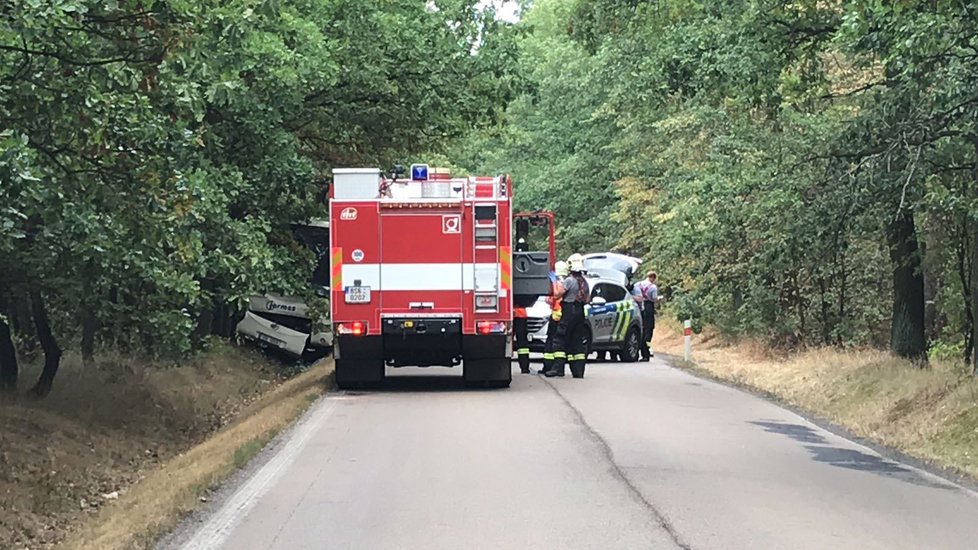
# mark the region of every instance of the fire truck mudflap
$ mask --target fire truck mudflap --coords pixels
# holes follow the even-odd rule
[[[512,281],[510,235],[510,186],[508,178],[457,178],[413,170],[411,180],[385,179],[377,169],[336,169],[330,205],[331,230],[332,315],[335,337],[336,380],[340,387],[358,387],[383,381],[387,367],[461,367],[464,380],[472,385],[508,386],[511,380]]]

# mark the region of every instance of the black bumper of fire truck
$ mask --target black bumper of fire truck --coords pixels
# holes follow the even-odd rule
[[[506,334],[462,335],[459,319],[395,319],[385,320],[381,335],[365,336],[337,335],[335,345],[336,377],[339,387],[354,387],[382,382],[386,367],[418,366],[422,367],[439,366],[453,367],[462,364],[464,381],[475,384],[484,383],[495,386],[507,386],[511,380],[510,339]]]
[[[435,318],[403,319],[385,319],[382,328],[382,342],[385,363],[392,367],[409,366],[457,366],[463,358],[461,320],[456,318],[443,319]]]

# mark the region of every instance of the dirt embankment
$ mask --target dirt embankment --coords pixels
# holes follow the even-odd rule
[[[693,337],[693,365],[686,365],[708,375],[769,393],[785,402],[845,428],[855,435],[877,442],[939,467],[978,479],[978,380],[962,362],[934,360],[927,369],[917,368],[909,362],[877,350],[843,351],[826,347],[793,354],[778,354],[758,344],[725,342],[715,334],[706,331]],[[664,323],[656,328],[654,351],[683,357],[683,337],[677,323]]]
[[[103,358],[84,368],[77,357],[67,356],[52,395],[43,400],[4,397],[0,405],[0,547],[14,549],[55,547],[132,548],[146,545],[198,502],[201,495],[258,450],[271,435],[290,421],[324,389],[321,368],[290,379],[280,365],[248,350],[221,345],[199,359],[182,366],[159,365],[122,358]],[[210,448],[209,457],[195,455],[182,463],[183,476],[165,470],[215,434],[232,430],[251,419],[248,429],[237,429],[237,436]],[[25,384],[37,375],[29,366],[23,376]],[[269,418],[265,418],[268,405],[279,404]],[[156,486],[147,491],[145,486],[155,480]]]

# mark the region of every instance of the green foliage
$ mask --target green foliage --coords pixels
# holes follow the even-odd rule
[[[79,336],[79,320],[94,315],[103,343],[172,356],[189,354],[214,329],[212,312],[233,312],[249,294],[268,289],[303,293],[313,260],[291,238],[290,223],[323,215],[316,198],[332,165],[383,163],[431,149],[448,138],[493,120],[511,85],[490,72],[499,52],[495,34],[506,29],[472,2],[401,3],[375,0],[92,1],[12,0],[0,8],[0,254],[0,309],[20,311],[31,287],[44,294],[57,334],[69,342]],[[20,318],[20,332],[30,323]]]
[[[571,8],[565,2],[539,1],[520,24],[517,46],[518,58],[513,70],[520,76],[520,93],[508,104],[502,124],[482,130],[461,143],[454,155],[455,162],[475,173],[512,173],[515,182],[517,208],[523,210],[552,210],[558,215],[558,233],[563,253],[610,245],[616,241],[617,232],[609,222],[615,203],[612,183],[617,176],[605,150],[614,132],[613,120],[598,111],[602,105],[599,67],[580,45],[564,34],[562,24]]]
[[[978,225],[978,132],[978,13],[972,5],[850,1],[834,4],[808,0],[788,4],[766,0],[742,2],[583,0],[536,2],[518,27],[518,67],[525,89],[508,107],[503,124],[471,135],[459,145],[458,163],[471,168],[513,171],[521,206],[558,211],[563,250],[617,248],[644,257],[674,294],[670,307],[678,316],[700,318],[730,333],[762,336],[781,344],[885,345],[895,312],[925,304],[894,273],[923,275],[934,303],[926,327],[931,338],[964,337],[973,330],[974,246]],[[923,259],[911,247],[893,246],[896,219],[917,221],[911,239],[922,243]],[[923,328],[901,325],[899,334]]]
[[[243,467],[262,451],[264,447],[272,438],[271,434],[266,434],[247,441],[237,448],[234,453],[232,459],[232,463],[235,469],[239,469]]]

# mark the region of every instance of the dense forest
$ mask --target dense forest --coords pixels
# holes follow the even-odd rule
[[[672,290],[672,313],[714,325],[727,334],[756,336],[778,346],[889,346],[896,354],[923,362],[932,354],[974,361],[975,315],[978,293],[978,5],[969,2],[606,0],[577,1],[537,0],[518,24],[516,73],[523,79],[501,122],[474,133],[456,147],[455,162],[479,171],[513,171],[524,208],[551,208],[559,214],[564,251],[614,249],[642,256]]]
[[[78,350],[87,358],[105,348],[133,354],[180,358],[203,347],[209,334],[230,334],[234,314],[250,293],[273,288],[301,293],[313,259],[290,236],[290,223],[323,215],[322,192],[332,165],[379,165],[430,150],[495,119],[511,94],[506,77],[495,72],[511,49],[492,11],[465,0],[440,0],[435,4],[378,0],[10,0],[0,3],[0,388],[17,388],[18,358],[44,357],[45,369],[31,391],[41,397],[49,391],[64,350]]]
[[[606,0],[539,0],[523,3],[519,22],[500,21],[489,2],[353,0],[7,0],[0,13],[0,388],[17,388],[18,360],[43,358],[46,368],[31,390],[42,397],[50,390],[64,349],[90,358],[101,350],[179,358],[203,348],[210,334],[227,335],[246,296],[270,288],[301,292],[312,259],[290,238],[289,223],[319,216],[330,167],[436,159],[473,172],[514,174],[520,207],[552,209],[559,215],[562,250],[621,250],[644,257],[671,290],[670,311],[735,335],[759,337],[779,346],[880,346],[923,363],[934,354],[974,361],[978,286],[978,7],[969,2]]]

